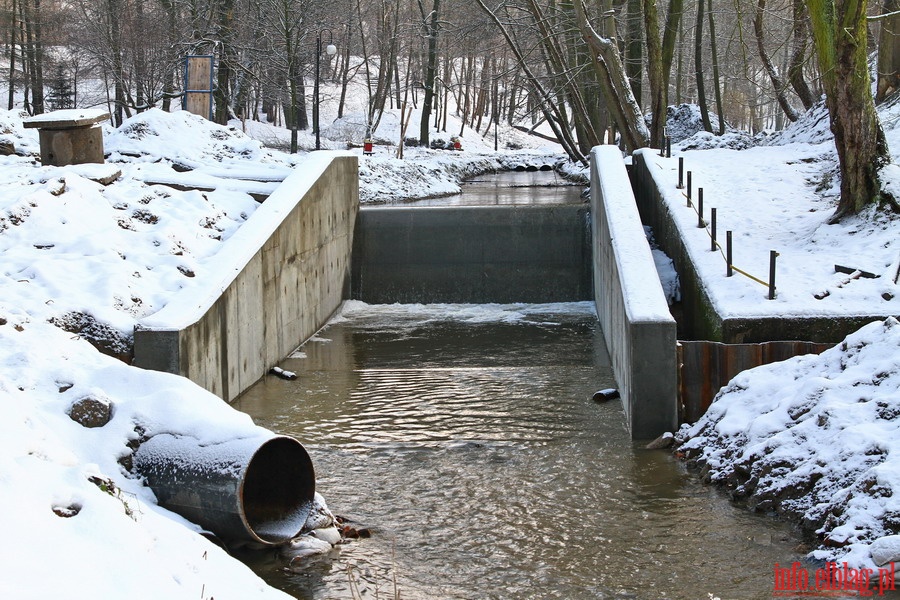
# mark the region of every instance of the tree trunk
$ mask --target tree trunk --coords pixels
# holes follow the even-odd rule
[[[650,136],[651,148],[664,143],[663,134],[666,124],[668,101],[668,90],[675,48],[683,7],[683,0],[670,0],[663,38],[660,42],[658,19],[658,12],[656,0],[644,0],[645,33],[647,46],[647,62],[648,80],[651,104],[651,117]]]
[[[803,0],[792,0],[793,25],[792,48],[788,71],[788,77],[792,87],[807,111],[816,103],[817,99],[815,95],[810,89],[804,76],[804,67],[808,38],[808,21],[806,7]]]
[[[712,65],[712,81],[718,119],[719,128],[718,135],[723,135],[725,132],[725,120],[720,81],[716,34],[712,6],[712,0],[708,0],[708,17],[710,32],[710,42]]]
[[[351,28],[348,23],[345,29],[347,33],[342,53],[339,74],[341,82],[341,89],[338,106],[337,117],[339,119],[343,117],[348,87],[349,73],[350,49],[350,44]]]
[[[884,0],[883,15],[890,15],[880,18],[880,29],[877,74],[878,72],[877,89],[875,99],[877,103],[882,101],[900,88],[900,0]]]
[[[698,10],[695,32],[695,72],[698,101],[701,113],[701,119],[705,131],[712,132],[712,126],[710,120],[705,88],[704,82],[703,63],[703,32],[704,12],[705,4],[704,0],[697,0]]]
[[[23,9],[23,22],[25,29],[25,54],[28,66],[31,92],[31,112],[36,115],[44,113],[43,57],[40,0],[23,0],[21,5]]]
[[[217,32],[219,43],[219,52],[217,70],[217,82],[214,94],[215,108],[215,122],[222,125],[226,124],[229,118],[230,98],[230,85],[232,70],[233,48],[232,50],[234,0],[218,0],[217,4],[218,12]]]
[[[758,52],[762,63],[772,83],[777,101],[785,116],[792,122],[798,119],[799,115],[795,109],[791,106],[787,96],[787,82],[781,78],[766,49],[764,39],[764,27],[763,18],[766,7],[766,0],[758,0],[754,19],[753,23]]]
[[[437,47],[439,23],[439,17],[441,0],[433,0],[431,15],[426,15],[420,0],[419,6],[422,11],[428,40],[427,51],[427,58],[424,82],[424,95],[421,113],[419,144],[425,147],[429,146],[430,119],[434,98],[434,87],[438,56]]]
[[[644,63],[643,54],[642,23],[643,25],[641,0],[627,0],[627,18],[625,50],[625,70],[635,99],[640,107],[642,103],[642,75]]]
[[[866,0],[807,0],[829,113],[831,130],[834,135],[838,155],[841,178],[841,198],[831,222],[835,222],[844,216],[856,213],[869,204],[879,201],[882,193],[878,176],[881,167],[889,161],[887,143],[875,109],[867,63],[867,37]]]
[[[574,4],[578,26],[591,52],[592,62],[612,116],[622,136],[622,141],[629,152],[649,145],[649,133],[640,108],[635,99],[628,82],[618,49],[610,39],[600,36],[589,23],[582,1],[576,0]]]
[[[15,71],[17,48],[17,44],[19,37],[17,13],[17,0],[12,0],[10,15],[10,27],[9,31],[10,49],[8,89],[8,110],[13,110],[14,106],[15,90]]]

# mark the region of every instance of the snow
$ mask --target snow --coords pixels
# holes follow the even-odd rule
[[[658,151],[642,150],[648,166],[672,210],[689,252],[700,273],[715,308],[723,318],[781,316],[856,316],[897,314],[900,304],[897,276],[900,265],[900,244],[895,233],[900,216],[873,207],[838,224],[829,224],[839,196],[836,152],[830,138],[822,142],[822,107],[815,108],[791,130],[766,138],[766,144],[744,149],[733,149],[728,135],[717,139],[723,147],[695,151],[695,137],[674,145],[672,158],[661,158]],[[768,287],[740,275],[727,279],[724,256],[725,234],[729,230],[733,231],[733,264],[766,283],[769,278],[770,251],[777,251],[776,300],[767,301]],[[895,161],[881,172],[887,189],[900,189],[900,127],[886,132]],[[708,223],[712,206],[717,209],[717,239],[723,251],[710,252],[710,227],[698,228],[697,202],[700,187],[704,193],[704,217]],[[677,189],[679,157],[684,160],[684,171],[691,171],[693,207],[687,207],[686,190]],[[882,110],[883,122],[895,122],[900,116],[900,104]],[[854,277],[835,270],[836,265],[875,274],[877,278]]]
[[[107,165],[40,166],[37,130],[23,128],[23,113],[0,110],[0,140],[14,143],[17,154],[0,157],[0,253],[0,506],[8,540],[0,562],[0,596],[23,599],[64,595],[75,600],[107,596],[138,598],[286,598],[197,532],[199,528],[157,505],[152,492],[119,463],[140,436],[177,432],[210,443],[265,434],[245,415],[181,377],[139,370],[97,351],[90,342],[107,341],[109,354],[126,354],[135,325],[175,312],[174,321],[190,311],[179,298],[204,299],[228,276],[218,265],[244,235],[255,241],[277,210],[260,207],[249,192],[302,172],[321,160],[306,152],[294,155],[271,149],[258,140],[284,145],[291,132],[252,121],[221,127],[183,112],[165,113],[154,109],[132,117],[119,129],[103,123]],[[896,311],[894,274],[899,263],[892,216],[870,214],[836,225],[826,225],[835,203],[834,152],[827,137],[806,133],[766,137],[779,144],[737,151],[704,142],[711,150],[677,150],[707,192],[708,206],[720,206],[720,231],[734,227],[739,241],[736,263],[761,274],[770,248],[779,250],[779,299],[769,302],[753,282],[707,275],[717,304],[724,314],[878,314]],[[892,321],[868,326],[847,343],[856,350],[836,350],[819,358],[803,358],[741,374],[710,412],[723,420],[718,434],[735,457],[772,447],[804,473],[834,475],[821,478],[823,505],[796,505],[796,509],[824,515],[838,499],[848,507],[830,529],[849,544],[843,550],[851,560],[866,563],[870,541],[888,532],[881,517],[898,512],[892,495],[871,493],[900,486],[895,417],[900,327]],[[407,147],[403,161],[395,156],[400,120],[389,116],[375,133],[375,155],[363,156],[358,144],[359,116],[322,127],[325,148],[359,155],[362,200],[380,202],[453,193],[464,175],[522,164],[555,164],[584,178],[584,167],[565,163],[557,148],[501,127],[502,148],[494,153],[492,131],[482,137],[451,120],[451,130],[461,133],[463,152]],[[103,427],[85,428],[66,416],[72,403],[87,396],[112,404],[112,419]],[[692,218],[684,211],[684,227],[704,274],[725,270]],[[672,180],[676,161],[657,157],[650,161],[673,202],[683,202]],[[471,307],[465,318],[524,318],[517,307]],[[834,261],[876,273],[880,278],[849,281],[833,272]],[[900,170],[895,163],[883,172],[889,186],[900,189]],[[154,182],[202,184],[207,191],[183,191]],[[900,150],[900,126],[888,131],[891,149]],[[299,132],[301,148],[312,146],[309,132]],[[804,420],[796,411],[819,398]],[[712,437],[712,420],[696,425]],[[726,452],[713,458],[727,469]],[[327,97],[322,112],[332,110],[333,97]],[[822,301],[812,296],[821,290],[830,292]],[[446,308],[420,307],[425,314]],[[896,123],[896,111],[883,120]]]
[[[607,233],[599,237],[601,243],[607,243],[605,235],[611,240],[640,240],[644,231],[636,206],[630,180],[618,149],[613,146],[602,146],[592,150],[593,160],[598,163],[605,162],[610,163],[591,181],[600,187],[599,195],[606,205],[603,216]],[[630,321],[673,321],[667,304],[663,302],[664,295],[660,279],[646,276],[647,265],[654,264],[654,259],[647,243],[624,243],[620,242],[615,253],[616,271],[621,287],[621,296],[628,299],[625,307]]]
[[[701,420],[677,433],[682,442],[679,450],[697,460],[712,481],[730,486],[738,497],[747,497],[757,509],[777,512],[810,526],[829,543],[813,551],[814,558],[872,568],[869,545],[878,538],[893,535],[898,525],[896,518],[900,510],[900,417],[900,323],[892,317],[882,322],[874,322],[853,333],[841,344],[819,355],[807,355],[745,371],[734,378],[722,391]]]

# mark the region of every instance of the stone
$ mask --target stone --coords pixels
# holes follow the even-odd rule
[[[87,428],[93,428],[102,427],[108,423],[112,417],[112,403],[108,400],[104,398],[98,398],[91,396],[86,396],[75,401],[69,408],[67,413],[72,420]]]
[[[15,154],[15,148],[13,143],[4,139],[3,141],[0,141],[0,155],[6,156]]]
[[[881,567],[892,562],[900,562],[900,535],[891,535],[876,539],[869,547],[873,562],[879,567]]]
[[[675,439],[674,434],[670,432],[665,432],[657,438],[646,445],[645,448],[650,450],[659,449],[663,449],[671,447],[674,443]]]

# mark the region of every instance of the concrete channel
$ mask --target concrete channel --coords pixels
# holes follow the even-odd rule
[[[228,243],[219,256],[224,278],[176,299],[136,328],[134,365],[183,375],[230,402],[325,324],[344,299],[355,298],[371,303],[475,303],[550,302],[595,300],[633,439],[652,438],[676,426],[675,324],[668,310],[637,212],[621,153],[614,147],[598,147],[592,153],[592,204],[449,207],[378,207],[359,209],[356,155],[338,152],[319,153],[305,164],[304,171],[292,174]]]

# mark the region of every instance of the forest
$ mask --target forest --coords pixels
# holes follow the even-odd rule
[[[666,108],[684,103],[699,105],[705,130],[719,134],[731,127],[753,133],[781,128],[824,98],[830,112],[843,178],[841,215],[879,197],[876,172],[888,155],[873,103],[892,97],[900,85],[900,0],[761,0],[331,0],[1,0],[5,63],[0,79],[9,83],[7,105],[34,114],[67,107],[108,106],[114,125],[151,106],[167,110],[183,100],[186,56],[213,56],[213,118],[222,124],[233,118],[260,119],[302,131],[314,126],[318,83],[327,81],[342,117],[349,81],[362,82],[367,92],[369,130],[376,131],[384,109],[421,108],[421,118],[406,135],[414,143],[427,146],[431,129],[446,130],[448,110],[457,113],[465,127],[485,133],[498,122],[531,131],[549,129],[571,159],[582,161],[592,146],[616,140],[626,151],[665,144]],[[83,86],[88,79],[101,85]]]

